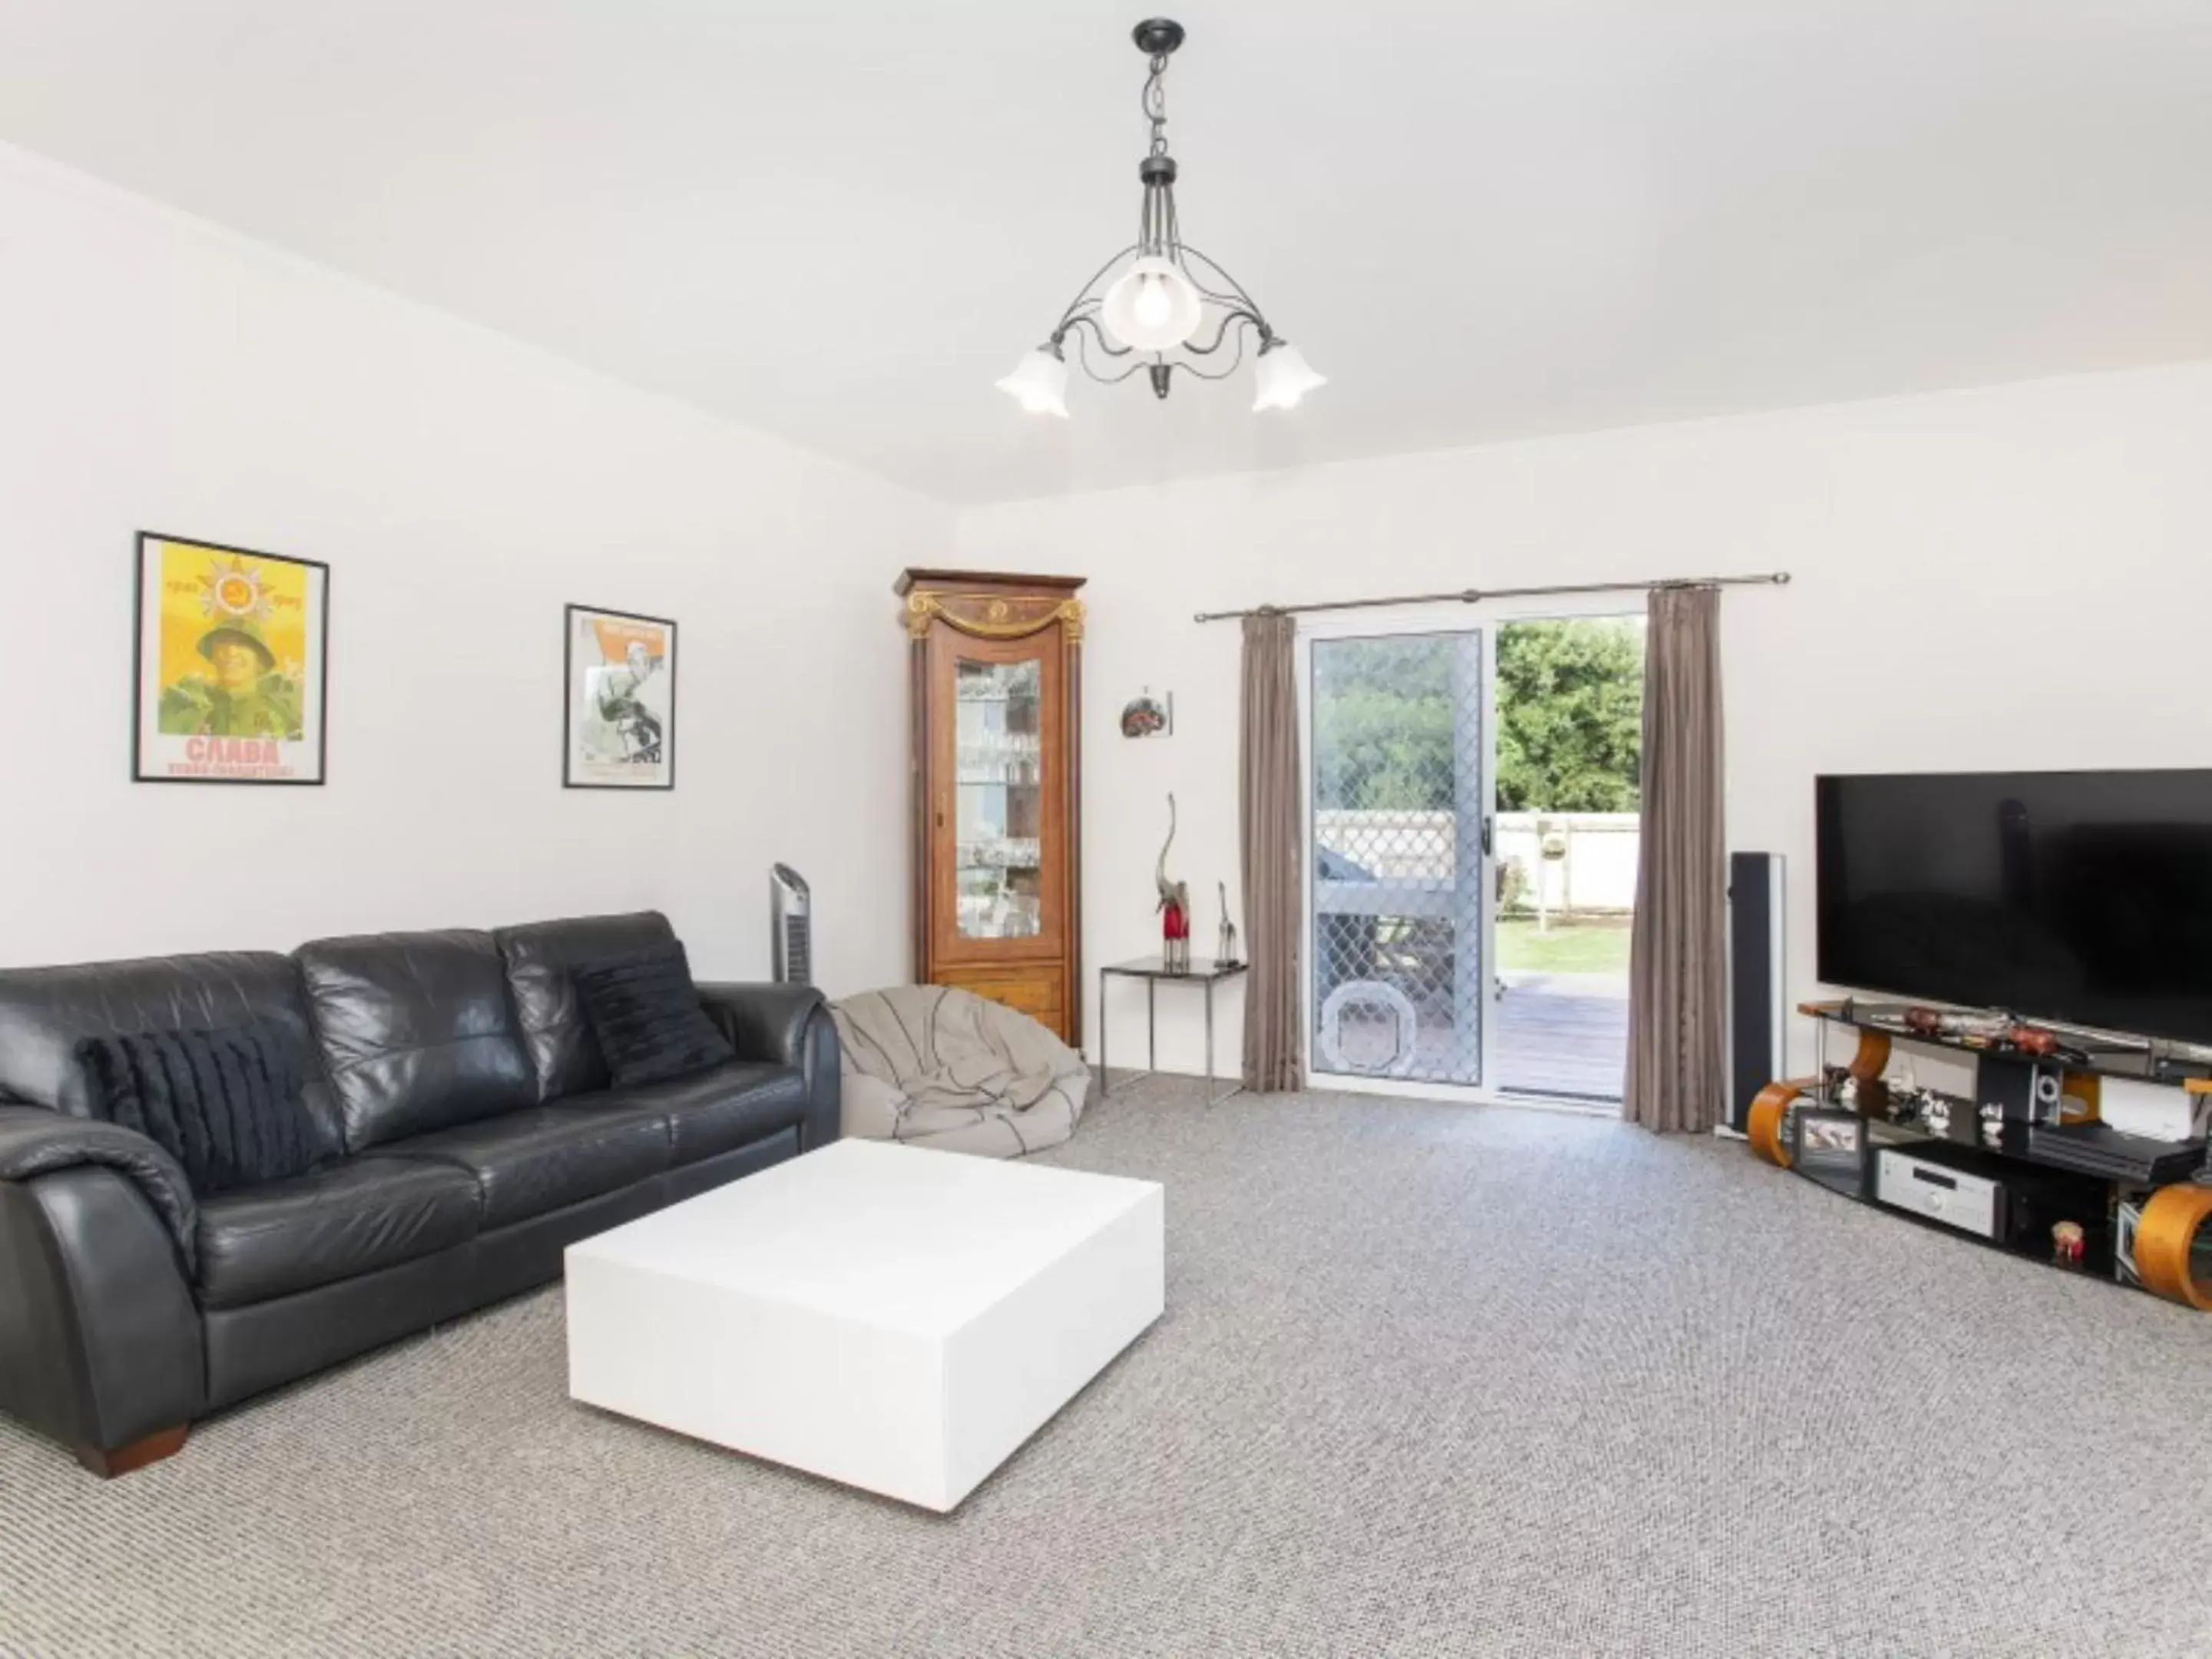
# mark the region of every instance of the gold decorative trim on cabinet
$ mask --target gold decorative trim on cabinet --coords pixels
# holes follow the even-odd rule
[[[1064,624],[1065,635],[1070,644],[1080,644],[1085,611],[1080,600],[1052,597],[941,592],[916,590],[907,594],[904,618],[910,637],[924,637],[933,620],[940,617],[957,630],[975,637],[997,640],[1017,639],[1043,631],[1057,622]]]

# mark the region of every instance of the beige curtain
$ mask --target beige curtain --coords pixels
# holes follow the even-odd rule
[[[1725,902],[1723,811],[1723,738],[1716,589],[1657,588],[1650,595],[1642,724],[1642,805],[1638,892],[1632,937],[1624,1118],[1657,1131],[1707,1131],[1724,1115]]]
[[[1243,1030],[1243,1083],[1255,1091],[1296,1091],[1304,1085],[1299,1026],[1303,921],[1301,787],[1295,671],[1295,624],[1290,616],[1261,613],[1243,618],[1240,780],[1240,827],[1248,972]]]

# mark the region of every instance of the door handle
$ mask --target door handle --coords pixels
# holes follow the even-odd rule
[[[1480,820],[1480,844],[1482,854],[1486,857],[1493,854],[1493,819],[1491,814],[1485,813]]]

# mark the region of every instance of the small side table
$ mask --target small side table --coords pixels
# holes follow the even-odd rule
[[[1246,973],[1248,965],[1242,963],[1225,963],[1194,957],[1187,969],[1170,970],[1162,958],[1155,957],[1104,967],[1100,969],[1099,1048],[1102,1097],[1111,1091],[1108,1065],[1107,1030],[1107,989],[1110,976],[1144,980],[1147,992],[1148,1066],[1137,1078],[1157,1073],[1156,988],[1159,982],[1198,984],[1204,988],[1206,1021],[1206,1070],[1208,1106],[1218,1104],[1242,1091],[1241,1082],[1215,1096],[1213,988],[1226,980]]]

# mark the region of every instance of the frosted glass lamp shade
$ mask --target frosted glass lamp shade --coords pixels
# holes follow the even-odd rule
[[[1139,259],[1107,290],[1099,317],[1106,331],[1121,345],[1146,352],[1168,350],[1184,343],[1196,329],[1201,318],[1201,299],[1194,285],[1179,267],[1166,258],[1152,255]]]
[[[1069,372],[1062,356],[1040,348],[1026,353],[1012,372],[995,383],[998,388],[1013,397],[1026,412],[1069,418],[1065,397]]]
[[[1307,392],[1327,383],[1326,378],[1311,368],[1297,348],[1278,338],[1264,348],[1256,362],[1255,412],[1295,408]]]

